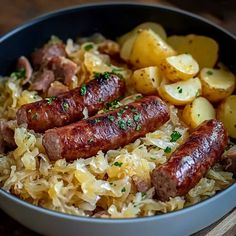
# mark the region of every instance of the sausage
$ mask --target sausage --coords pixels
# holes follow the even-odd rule
[[[27,124],[29,129],[32,129],[36,132],[42,132],[50,128],[63,126],[81,119],[84,117],[83,112],[87,108],[89,116],[96,114],[100,109],[102,109],[107,102],[110,102],[122,96],[125,90],[125,82],[116,75],[112,74],[101,74],[101,75],[87,83],[87,85],[82,85],[82,87],[71,90],[55,97],[51,97],[40,101],[28,104],[23,105],[17,112],[17,122],[19,125],[25,123]]]
[[[154,169],[151,175],[152,183],[155,188],[157,197],[164,202],[170,198],[168,197],[182,196],[188,193],[190,189],[194,187],[206,173],[212,165],[214,165],[220,158],[228,142],[228,138],[227,133],[222,123],[214,119],[203,122],[190,136],[189,136],[185,143],[179,146],[171,156],[168,162],[161,166]]]
[[[102,114],[97,115],[70,125],[59,128],[50,129],[45,132],[43,139],[43,144],[48,155],[51,160],[56,160],[64,158],[69,162],[78,158],[87,158],[91,156],[96,155],[99,150],[106,151],[118,148],[132,142],[136,139],[143,136],[147,133],[155,130],[169,120],[169,112],[168,107],[158,96],[148,96],[140,100],[121,107],[115,110]]]

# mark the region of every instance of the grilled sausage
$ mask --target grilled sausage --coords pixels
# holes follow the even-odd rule
[[[118,109],[108,112],[104,114],[100,114],[95,116],[64,127],[47,130],[43,138],[43,144],[50,159],[53,160],[64,158],[69,161],[79,158],[87,158],[91,156],[96,155],[99,150],[105,151],[123,146],[146,134],[155,130],[169,120],[169,111],[167,106],[158,96],[148,96],[136,102],[131,103]]]
[[[79,88],[74,89],[64,93],[56,97],[47,98],[43,100],[29,104],[25,104],[18,110],[17,115],[17,120],[18,124],[26,123],[29,129],[32,129],[37,132],[42,132],[50,128],[63,126],[81,119],[84,117],[83,113],[86,108],[89,116],[96,114],[99,110],[103,108],[106,103],[118,98],[123,95],[125,89],[125,85],[124,81],[117,76],[112,74],[106,75],[102,74],[97,78],[91,81]]]
[[[204,122],[190,135],[186,142],[179,147],[177,149],[171,156],[168,162],[161,166],[154,169],[151,176],[152,182],[155,188],[157,197],[161,200],[164,201],[169,199],[169,197],[182,196],[188,193],[189,190],[195,186],[206,173],[212,165],[218,161],[226,146],[228,141],[228,137],[222,123],[219,121],[212,119]]]

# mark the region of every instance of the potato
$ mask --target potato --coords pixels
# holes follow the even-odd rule
[[[200,95],[201,91],[201,83],[199,79],[200,78],[191,78],[191,79],[184,81],[177,82],[172,84],[165,84],[161,86],[160,85],[159,92],[160,96],[165,100],[175,105],[184,105],[189,103],[193,101],[196,97]]]
[[[219,106],[217,109],[217,118],[222,121],[224,125],[227,130],[230,137],[235,138],[236,138],[236,95],[232,95],[228,97],[227,97]]]
[[[135,70],[131,78],[132,81],[133,79],[135,89],[140,93],[148,95],[149,94],[153,94],[157,93],[157,88],[159,87],[161,80],[160,73],[158,67],[148,67],[136,70]]]
[[[213,102],[217,102],[224,99],[230,95],[231,95],[235,88],[236,82],[236,80],[234,74],[229,71],[221,69],[217,69],[203,68],[200,73],[200,79],[202,83],[202,92],[203,96],[207,98],[209,101]]]
[[[202,97],[198,97],[190,104],[186,105],[183,111],[182,116],[184,122],[192,128],[194,129],[204,121],[206,120],[213,119],[216,117],[216,113],[214,108],[213,106],[206,98]]]
[[[136,40],[137,34],[136,32],[135,34],[133,34],[128,38],[127,39],[123,44],[121,47],[120,53],[120,57],[126,61],[128,61],[130,57],[131,52],[133,47],[134,41]]]
[[[185,80],[189,79],[193,77],[198,73],[199,69],[199,68],[198,64],[190,54],[180,54],[180,55],[168,57],[165,59],[163,63],[161,63],[161,69],[165,75],[168,79],[174,82],[181,80]]]
[[[218,53],[219,47],[217,42],[213,39],[209,37],[196,35],[189,35],[185,36],[171,36],[167,39],[167,43],[175,49],[179,54],[184,53],[188,53],[192,55],[194,59],[198,62],[200,68],[209,67],[213,67],[215,64],[218,58]]]
[[[146,30],[142,30],[138,31],[137,36],[134,42],[129,59],[130,63],[137,67],[137,68],[141,68],[151,66],[160,66],[160,63],[167,57],[175,55],[176,53],[165,41],[152,30],[150,29],[144,29]]]
[[[140,30],[143,29],[150,29],[154,31],[157,34],[164,40],[168,39],[166,33],[164,29],[160,24],[153,22],[144,22],[136,27],[131,31],[118,38],[118,43],[122,46],[126,41]]]

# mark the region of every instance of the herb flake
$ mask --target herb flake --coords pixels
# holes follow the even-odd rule
[[[26,70],[23,68],[20,69],[10,74],[10,77],[17,80],[22,79],[24,79],[26,76]]]
[[[87,88],[85,84],[83,84],[80,89],[80,93],[82,97],[83,96],[87,93]]]
[[[114,166],[120,167],[124,164],[121,162],[116,162],[118,161],[114,162]]]
[[[167,146],[164,150],[165,153],[170,153],[171,152],[171,148]]]
[[[176,142],[182,135],[177,131],[173,131],[170,137],[171,137],[170,142]]]

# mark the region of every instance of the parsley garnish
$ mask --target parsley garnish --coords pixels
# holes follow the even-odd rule
[[[107,103],[106,106],[108,109],[111,108],[113,109],[118,107],[119,105],[119,101],[117,100],[113,100],[115,101],[109,102]]]
[[[102,122],[100,121],[102,120],[98,119],[93,120],[96,122],[94,123],[97,123]]]
[[[120,129],[126,130],[127,126],[125,120],[121,119],[118,121],[118,125]]]
[[[209,70],[206,72],[208,74],[206,75],[210,75],[208,76],[213,75],[213,72]]]
[[[117,113],[117,114],[120,118],[125,111],[124,109],[120,109]]]
[[[142,192],[141,194],[142,198],[145,198],[147,194],[145,193],[147,192]]]
[[[134,117],[134,121],[138,122],[139,121],[141,120],[141,114],[139,113],[137,114],[135,114]]]
[[[164,150],[165,153],[170,153],[171,152],[171,148],[167,146]]]
[[[87,85],[83,84],[80,89],[80,93],[82,97],[83,96],[86,94],[87,90],[86,86]]]
[[[141,125],[137,125],[136,127],[136,131],[137,131],[141,130],[142,126]]]
[[[121,162],[115,162],[114,165],[115,166],[121,167],[123,163]]]
[[[132,107],[131,110],[133,112],[137,112],[137,109],[134,107]]]
[[[111,121],[114,121],[115,119],[115,117],[111,115],[108,115],[108,119]]]
[[[25,69],[22,68],[20,69],[15,72],[11,73],[10,77],[17,80],[22,79],[24,79],[26,77],[26,73]]]
[[[87,44],[84,46],[84,50],[87,51],[88,51],[93,48],[93,44]]]
[[[182,93],[183,89],[182,88],[178,86],[177,89],[179,93]]]
[[[171,135],[170,143],[171,142],[176,142],[182,135],[177,131],[173,131]]]
[[[67,112],[69,108],[69,105],[66,101],[62,103],[62,107],[64,112]]]
[[[131,127],[132,125],[132,120],[130,119],[128,119],[127,122],[126,122],[128,127]]]
[[[126,188],[124,186],[121,190],[121,192],[126,192]]]
[[[136,98],[136,100],[138,100],[142,98],[142,96],[141,95],[137,95]]]
[[[44,99],[48,102],[46,103],[50,105],[51,103],[52,105],[52,100],[53,102],[56,98],[56,96],[52,96],[48,98],[46,98]]]

